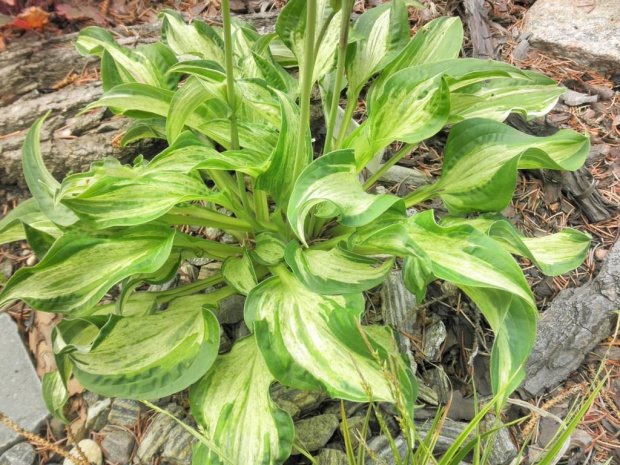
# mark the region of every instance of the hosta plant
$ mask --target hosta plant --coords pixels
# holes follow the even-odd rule
[[[13,274],[0,295],[0,307],[18,299],[37,310],[65,314],[52,335],[58,371],[45,375],[44,396],[51,411],[62,420],[71,375],[89,390],[107,396],[150,400],[189,388],[192,411],[212,445],[198,444],[194,463],[280,464],[290,455],[295,433],[291,417],[272,402],[268,390],[275,381],[294,388],[325,391],[335,398],[364,402],[371,399],[396,403],[403,411],[412,412],[418,386],[406,360],[394,352],[396,334],[386,327],[359,325],[365,306],[364,292],[377,287],[396,265],[409,289],[422,301],[428,284],[438,279],[453,282],[477,305],[496,335],[490,360],[495,393],[507,397],[518,385],[536,334],[536,302],[514,255],[528,258],[550,276],[565,273],[583,262],[590,238],[572,229],[543,237],[524,237],[500,213],[510,202],[519,169],[578,170],[590,147],[588,137],[566,129],[548,137],[531,137],[502,123],[514,111],[530,119],[551,110],[562,91],[552,79],[495,61],[459,58],[464,31],[458,18],[439,18],[424,26],[411,38],[407,2],[396,0],[367,11],[350,26],[351,0],[290,0],[280,13],[274,33],[261,35],[250,25],[231,17],[223,0],[223,28],[197,21],[187,25],[178,13],[162,11],[161,42],[130,49],[119,46],[107,31],[92,27],[81,30],[76,45],[81,53],[100,56],[104,95],[88,109],[102,106],[136,120],[121,141],[125,145],[141,138],[164,138],[169,147],[149,161],[139,156],[130,166],[109,158],[93,164],[88,172],[70,175],[59,183],[46,168],[38,146],[43,117],[29,130],[23,149],[23,172],[33,197],[1,220],[1,243],[26,238],[41,262]],[[383,172],[427,138],[449,129],[441,179],[404,197],[367,192]],[[244,321],[252,334],[235,342],[229,354],[219,355],[218,302],[235,294],[246,295]],[[146,285],[169,282],[183,261],[199,257],[221,261],[221,271],[214,276],[164,291],[145,291]],[[318,83],[327,133],[322,144],[310,132],[311,92]],[[219,228],[237,239],[234,245],[209,240],[183,226]],[[439,196],[450,215],[439,220],[431,209],[412,215],[410,207]],[[361,125],[348,125],[360,98],[365,97],[367,116]],[[385,148],[396,143],[402,147],[386,164],[377,164]],[[111,289],[119,289],[115,302],[100,304]],[[344,92],[348,101],[343,109],[338,104]]]

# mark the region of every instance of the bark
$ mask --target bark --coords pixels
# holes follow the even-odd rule
[[[3,117],[0,121],[0,186],[26,188],[21,166],[21,148],[27,130],[36,119],[44,115],[47,110],[52,110],[42,129],[41,144],[43,158],[53,175],[59,179],[69,172],[85,171],[91,163],[106,157],[116,157],[126,163],[141,153],[146,157],[153,156],[164,147],[162,141],[144,140],[121,149],[117,142],[132,122],[128,119],[112,115],[108,110],[100,109],[77,115],[85,106],[99,98],[102,93],[100,81],[93,81],[80,85],[73,84],[54,91],[54,85],[65,78],[72,70],[79,75],[86,68],[98,67],[99,61],[96,57],[82,57],[72,44],[78,34],[70,34],[49,39],[16,42],[0,55],[0,107]],[[158,39],[160,24],[148,24],[111,31],[118,36],[119,43],[128,46],[150,43]],[[271,13],[261,13],[250,15],[243,15],[243,19],[252,23],[261,32],[273,31],[276,15]]]
[[[472,52],[474,58],[486,58],[490,59],[495,58],[495,49],[488,21],[488,13],[484,6],[485,0],[464,0],[463,3],[465,12],[464,17],[470,32],[470,37],[472,44]]]
[[[535,346],[526,365],[526,376],[519,389],[525,397],[536,396],[540,394],[547,388],[553,387],[567,378],[571,371],[575,370],[594,347],[611,333],[617,316],[615,312],[620,308],[620,241],[612,249],[608,254],[599,275],[590,283],[575,289],[567,289],[558,294],[544,313],[538,325],[538,331]]]

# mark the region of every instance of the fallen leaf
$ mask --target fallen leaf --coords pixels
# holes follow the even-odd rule
[[[33,6],[21,13],[17,18],[25,22],[29,26],[24,29],[39,29],[45,26],[49,21],[49,14],[40,8],[35,6]],[[14,25],[16,22],[14,20]]]
[[[56,365],[54,355],[52,350],[51,335],[53,329],[62,318],[62,315],[36,311],[34,315],[33,323],[30,331],[28,335],[29,348],[33,354],[36,364],[36,370],[39,377],[42,378],[44,374],[56,370]]]
[[[54,8],[57,14],[71,21],[76,21],[91,20],[100,25],[105,25],[106,21],[100,10],[96,7],[87,5],[59,4]]]
[[[614,119],[612,124],[615,126],[620,126],[620,114],[618,114]]]

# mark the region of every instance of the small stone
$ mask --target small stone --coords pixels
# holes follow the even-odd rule
[[[108,424],[124,427],[131,428],[135,426],[139,420],[142,407],[140,403],[134,400],[118,398],[114,400],[108,418]]]
[[[221,262],[210,262],[205,265],[201,266],[198,277],[198,279],[206,279],[211,277],[215,275],[220,272],[221,268]]]
[[[445,405],[450,399],[452,392],[450,381],[448,377],[441,366],[428,370],[422,376],[425,383],[436,393],[438,402]]]
[[[385,173],[380,177],[379,181],[389,184],[402,184],[408,187],[419,187],[430,183],[430,178],[423,173],[417,170],[397,165],[394,165]]]
[[[348,432],[350,439],[352,448],[356,450],[360,443],[359,437],[363,434],[362,433],[366,419],[365,416],[358,415],[353,417],[347,418],[347,426]],[[345,432],[343,423],[341,423],[339,428],[341,433],[344,437]],[[370,433],[370,428],[367,428],[365,439],[366,441],[369,437]]]
[[[211,227],[207,227],[206,229],[205,227],[204,233],[205,237],[210,240],[217,240],[222,236],[223,232],[221,229]]]
[[[90,439],[84,439],[79,442],[78,446],[89,461],[91,465],[102,465],[103,461],[103,457],[101,449],[98,444],[94,441]],[[79,459],[80,455],[77,448],[77,447],[71,448],[70,455]],[[77,465],[77,463],[72,460],[68,458],[64,460],[63,465]]]
[[[218,354],[223,354],[227,353],[231,350],[232,346],[232,342],[230,338],[221,326],[220,327],[220,345],[219,347]]]
[[[374,190],[374,194],[379,195],[388,194],[388,190],[385,186],[379,185],[377,185]]]
[[[424,345],[423,350],[425,357],[428,361],[436,361],[440,354],[442,345],[445,340],[447,333],[444,323],[441,320],[426,327]]]
[[[567,89],[565,93],[559,97],[566,105],[573,107],[591,103],[594,103],[598,101],[598,95],[589,95]]]
[[[43,399],[40,381],[33,366],[30,356],[22,341],[15,323],[7,313],[1,313],[0,318],[0,367],[2,378],[0,385],[0,411],[21,427],[29,431],[37,432],[44,423],[49,414]],[[0,423],[0,454],[19,441],[19,435],[4,425]]]
[[[289,388],[277,383],[275,383],[271,388],[270,394],[273,401],[279,405],[282,400],[295,404],[299,410],[301,415],[304,415],[317,410],[329,397],[326,393],[317,391],[306,391]]]
[[[143,464],[151,463],[152,459],[164,446],[172,429],[177,425],[176,421],[168,416],[163,414],[157,414],[154,420],[142,438],[136,456],[138,463]],[[175,404],[171,404],[165,408],[171,415],[178,417],[184,415],[184,410],[179,406]]]
[[[498,429],[496,433],[491,436],[494,440],[489,461],[491,465],[501,465],[509,463],[517,456],[519,452],[512,440],[508,430],[501,421],[497,419],[493,414],[489,413],[482,422],[482,431],[488,431]]]
[[[37,261],[37,257],[33,254],[34,255],[31,255],[27,258],[26,263],[27,266],[33,266],[35,265]]]
[[[326,448],[321,451],[317,458],[318,465],[348,465],[348,460],[346,454],[343,452],[338,450]]]
[[[220,305],[219,312],[216,312],[216,316],[220,324],[231,324],[236,323],[242,320],[244,315],[244,311],[245,297],[238,295],[234,295],[220,301]]]
[[[0,274],[4,275],[7,279],[11,277],[12,276],[13,268],[11,261],[10,262],[8,259],[0,263]]]
[[[108,420],[108,416],[111,409],[112,399],[108,398],[99,401],[88,409],[86,424],[86,429],[91,429],[95,431],[99,431],[104,427]]]
[[[56,418],[52,418],[49,423],[50,430],[56,440],[62,439],[67,436],[66,435],[65,425],[59,420]]]
[[[94,393],[89,391],[85,391],[82,395],[83,398],[86,402],[89,407],[91,407],[97,403],[102,397],[97,394]]]
[[[297,442],[309,452],[315,451],[320,449],[330,440],[334,433],[338,429],[339,423],[338,416],[331,414],[323,414],[299,421],[295,423],[295,437]],[[295,450],[292,455],[299,454]]]
[[[227,233],[226,233],[224,234],[223,234],[220,240],[222,243],[227,244],[234,244],[238,243],[237,239],[236,239],[231,235]]]
[[[174,465],[191,465],[192,449],[196,441],[194,437],[180,425],[176,424],[168,436],[162,453],[162,457],[164,461]]]
[[[101,443],[101,447],[105,455],[106,461],[114,463],[129,463],[136,443],[134,436],[129,432],[123,429],[119,429],[107,427],[101,432],[107,432],[107,435]]]
[[[368,448],[373,451],[378,460],[376,463],[385,463],[389,465],[396,465],[397,462],[392,451],[388,438],[384,435],[380,435],[371,438],[367,444]],[[406,456],[408,446],[403,434],[401,434],[394,438],[394,443],[401,460]],[[375,463],[371,459],[367,452],[366,455],[366,463]]]
[[[233,324],[232,333],[232,338],[235,342],[236,341],[245,337],[249,335],[250,331],[246,325],[244,320],[242,320],[234,325]]]
[[[22,442],[12,447],[0,456],[0,465],[33,465],[36,458],[35,448],[30,444],[26,442]]]
[[[605,249],[599,248],[597,248],[594,253],[594,257],[596,261],[602,262],[607,255],[608,255],[609,251]]]

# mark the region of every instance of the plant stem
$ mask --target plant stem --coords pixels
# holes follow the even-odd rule
[[[352,95],[350,88],[347,92],[347,102],[344,115],[341,121],[338,135],[337,140],[334,147],[336,150],[342,148],[342,145],[347,134],[347,132],[350,122],[353,117],[354,112],[357,106],[358,95]]]
[[[376,173],[372,174],[370,178],[365,182],[363,186],[364,190],[367,190],[372,187],[375,182],[386,172],[399,161],[407,154],[411,152],[414,148],[416,144],[406,144],[395,154],[385,163],[378,169]]]
[[[437,194],[436,190],[434,185],[430,185],[419,188],[410,194],[409,194],[403,198],[406,208],[409,208],[432,197]]]
[[[316,33],[316,18],[317,0],[308,0],[306,8],[306,37],[304,55],[304,68],[301,82],[300,97],[300,129],[297,142],[296,155],[298,161],[297,166],[304,166],[301,160],[308,157],[309,154],[304,153],[306,146],[306,139],[310,118],[310,99],[313,83],[313,76],[315,56],[314,53],[315,45],[314,41]],[[294,180],[300,173],[293,173]]]
[[[231,142],[231,149],[235,150],[239,149],[239,144],[238,127],[236,113],[237,108],[235,88],[234,87],[234,71],[233,52],[231,22],[230,7],[230,0],[222,0],[223,31],[225,50],[226,82],[227,88],[227,98],[231,113],[229,118],[230,122]],[[248,215],[252,215],[246,188],[244,175],[238,171],[236,174],[238,188],[243,209]]]
[[[228,230],[249,232],[252,230],[252,226],[244,220],[226,215],[207,208],[196,205],[187,205],[173,208],[170,212],[162,217],[163,220],[173,225],[180,225],[187,224],[195,226],[213,227],[224,230]]]
[[[351,0],[344,0],[342,7],[341,25],[336,74],[331,105],[329,112],[329,121],[327,127],[327,134],[323,153],[329,153],[332,147],[338,107],[339,107],[340,91],[344,77],[347,50],[348,46],[349,25],[352,2]],[[341,128],[344,123],[344,119],[341,124]]]
[[[205,279],[198,280],[190,284],[176,288],[170,289],[165,291],[153,292],[151,293],[157,296],[157,300],[159,304],[165,303],[175,298],[182,296],[191,295],[208,288],[224,282],[223,276],[220,273]]]

